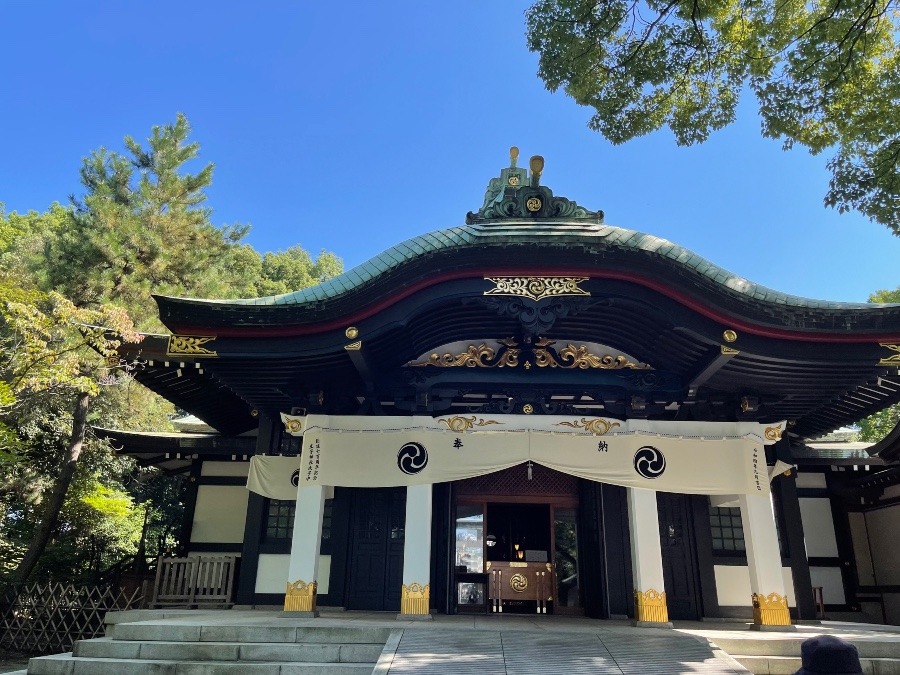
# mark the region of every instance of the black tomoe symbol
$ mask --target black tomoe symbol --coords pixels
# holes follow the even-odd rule
[[[637,473],[643,477],[649,479],[654,479],[660,476],[665,471],[666,465],[666,461],[662,452],[658,449],[652,446],[642,446],[636,453],[634,457],[634,468]]]
[[[296,487],[299,485],[300,475],[300,469],[296,469],[291,475],[290,481],[293,486]]]
[[[409,475],[414,475],[422,471],[428,463],[428,455],[426,449],[422,444],[415,442],[410,442],[403,445],[398,453],[397,463],[400,470]]]

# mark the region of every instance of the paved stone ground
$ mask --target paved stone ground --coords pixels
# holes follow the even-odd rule
[[[564,631],[543,626],[541,631],[516,629],[515,622],[509,628],[473,630],[437,630],[433,627],[405,627],[392,659],[380,662],[381,672],[397,675],[412,673],[424,675],[544,675],[552,672],[601,674],[738,673],[749,672],[725,653],[713,648],[704,640],[670,631],[649,630],[638,632],[620,629]]]
[[[30,657],[11,653],[0,650],[0,673],[8,673],[20,670],[26,668],[29,658]]]

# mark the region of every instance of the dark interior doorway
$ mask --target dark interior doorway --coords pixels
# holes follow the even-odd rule
[[[551,559],[551,535],[550,504],[541,504],[487,503],[486,535],[495,537],[495,544],[487,547],[486,556],[487,561],[507,561],[526,560],[526,551],[542,551],[546,554],[545,562]]]

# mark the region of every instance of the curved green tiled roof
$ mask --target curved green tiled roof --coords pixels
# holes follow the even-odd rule
[[[287,294],[249,299],[207,300],[180,298],[169,299],[207,305],[252,306],[296,305],[319,302],[340,297],[392,270],[419,257],[433,253],[495,245],[533,244],[594,246],[653,255],[682,267],[749,300],[810,309],[872,309],[874,304],[824,301],[783,293],[752,282],[718,266],[692,251],[657,236],[608,225],[541,221],[522,221],[456,227],[420,235],[400,243],[369,260],[316,286]]]

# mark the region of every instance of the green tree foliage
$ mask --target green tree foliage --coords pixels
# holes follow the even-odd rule
[[[130,137],[126,137],[127,156],[101,148],[83,161],[80,178],[87,192],[71,212],[71,226],[61,230],[48,243],[48,283],[81,306],[91,306],[111,300],[129,309],[138,325],[154,324],[153,304],[148,302],[151,293],[172,294],[213,294],[220,289],[210,288],[208,271],[226,257],[230,247],[244,236],[248,228],[235,226],[217,228],[210,222],[211,210],[205,207],[205,190],[212,181],[213,165],[208,163],[196,173],[185,172],[185,165],[198,157],[199,144],[188,141],[190,127],[184,115],[178,115],[174,124],[154,127],[146,148]]]
[[[112,305],[104,305],[97,309],[79,308],[59,294],[22,290],[21,281],[0,277],[0,379],[4,384],[6,402],[0,409],[0,418],[7,429],[17,429],[17,437],[24,441],[30,424],[41,423],[33,417],[36,411],[49,414],[48,406],[55,410],[69,431],[65,440],[57,436],[57,443],[35,445],[22,443],[23,459],[46,460],[49,455],[55,455],[54,479],[40,510],[40,522],[33,529],[30,542],[14,575],[14,581],[23,582],[30,576],[58,524],[60,513],[83,451],[91,401],[100,393],[98,374],[108,359],[114,357],[122,341],[137,342],[141,339],[124,310]],[[28,525],[23,513],[20,519],[22,526]],[[65,410],[71,411],[71,418],[60,413]],[[36,456],[29,457],[31,449],[37,450]],[[49,448],[58,452],[39,452]]]
[[[539,75],[552,92],[561,88],[578,103],[595,109],[588,126],[617,144],[668,126],[682,146],[700,142],[734,120],[740,94],[748,88],[757,98],[764,136],[782,140],[786,149],[799,144],[815,154],[828,149],[834,153],[828,165],[832,175],[824,202],[842,212],[854,209],[900,234],[900,49],[900,4],[895,0],[664,0],[538,0],[526,13],[528,47],[539,54]]]
[[[144,549],[149,554],[171,549],[181,529],[183,480],[136,467],[92,434],[90,426],[146,431],[169,430],[173,406],[127,377],[114,353],[118,340],[139,340],[130,321],[149,331],[160,329],[150,293],[216,297],[250,297],[298,290],[341,272],[340,259],[324,251],[314,261],[300,246],[263,256],[241,241],[247,227],[214,227],[204,193],[213,176],[211,163],[192,173],[186,167],[198,158],[199,145],[189,140],[190,126],[181,114],[172,124],[155,127],[145,145],[126,137],[124,154],[100,148],[83,161],[81,178],[85,193],[68,208],[54,203],[47,211],[5,214],[0,207],[0,578],[24,579],[28,577],[85,580],[118,557]]]
[[[858,422],[860,429],[859,437],[860,441],[878,442],[897,426],[900,421],[900,404],[895,404]],[[893,290],[880,290],[872,294],[869,298],[869,302],[882,303],[900,303],[900,287]]]

